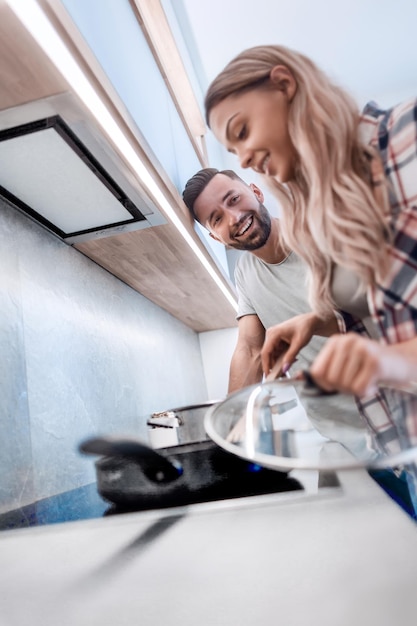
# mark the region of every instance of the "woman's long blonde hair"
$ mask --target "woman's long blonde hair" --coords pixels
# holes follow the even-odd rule
[[[371,161],[375,154],[372,148],[361,143],[358,133],[359,117],[358,107],[348,94],[336,85],[308,58],[283,46],[255,46],[243,52],[230,62],[210,85],[205,98],[206,119],[208,124],[211,110],[226,97],[255,89],[271,88],[268,79],[273,67],[283,64],[292,72],[297,84],[297,89],[289,110],[289,133],[297,155],[294,178],[284,185],[271,178],[266,179],[283,207],[282,234],[285,243],[306,261],[310,269],[309,298],[313,310],[323,317],[335,308],[331,295],[332,268],[336,263],[357,273],[363,289],[378,282],[387,269],[387,245],[389,216],[388,197],[385,187],[377,203],[373,192],[371,174]]]

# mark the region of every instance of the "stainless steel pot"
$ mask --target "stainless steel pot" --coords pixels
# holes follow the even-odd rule
[[[204,429],[204,419],[206,414],[209,409],[218,404],[220,400],[216,401],[209,401],[194,405],[185,406],[160,412],[153,413],[147,421],[150,443],[153,448],[160,448],[174,445],[199,442],[210,440]]]

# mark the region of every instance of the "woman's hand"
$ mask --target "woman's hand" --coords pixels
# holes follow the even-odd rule
[[[267,376],[277,361],[281,361],[281,372],[284,374],[295,360],[298,353],[311,339],[315,335],[330,336],[333,332],[338,332],[337,321],[335,317],[324,321],[319,318],[313,313],[306,313],[294,317],[282,323],[267,329],[264,343],[261,354],[262,366],[265,375]]]
[[[377,391],[378,382],[403,382],[417,381],[417,339],[398,344],[387,346],[353,333],[330,337],[310,368],[310,373],[319,386],[328,391],[339,391],[361,396],[373,394]]]

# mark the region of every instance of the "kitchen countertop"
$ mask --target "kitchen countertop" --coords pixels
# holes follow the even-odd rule
[[[416,620],[414,595],[417,576],[417,530],[415,522],[405,514],[363,470],[338,472],[340,487],[314,491],[271,494],[215,503],[207,503],[164,510],[133,513],[90,520],[5,531],[0,534],[0,626],[96,626],[126,626],[136,624],[146,626],[235,624],[240,626],[260,624],[351,626],[355,624],[370,626],[414,625]],[[340,445],[327,443],[326,454],[341,453]]]

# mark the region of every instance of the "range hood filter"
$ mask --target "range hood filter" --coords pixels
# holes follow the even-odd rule
[[[95,239],[98,230],[101,236],[123,230],[123,226],[142,221],[146,218],[61,118],[59,115],[0,131],[0,194],[22,211],[64,240],[71,238],[71,242],[82,236],[83,241],[90,232]]]

